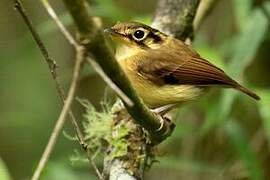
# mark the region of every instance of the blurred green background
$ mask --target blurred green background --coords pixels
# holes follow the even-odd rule
[[[270,72],[270,33],[269,28],[270,18],[270,2],[258,0],[219,0],[210,16],[206,18],[195,38],[193,46],[204,57],[225,70],[230,75],[246,86],[256,91],[262,98],[261,102],[256,102],[244,95],[229,89],[222,90],[216,89],[212,90],[200,100],[188,104],[178,110],[176,117],[177,126],[172,136],[161,145],[160,151],[162,155],[146,175],[148,179],[168,179],[172,180],[181,179],[191,180],[204,179],[270,179]],[[29,179],[40,157],[61,109],[61,104],[57,94],[46,64],[21,18],[13,8],[12,1],[8,0],[1,0],[0,7],[0,150],[0,180],[19,179]],[[22,0],[27,10],[44,41],[51,55],[58,62],[61,82],[66,90],[70,82],[73,64],[74,52],[72,48],[50,19],[39,1]],[[97,179],[87,162],[75,161],[81,153],[79,145],[62,134],[58,142],[42,178],[46,180],[58,180]],[[136,20],[150,24],[157,1],[153,0],[112,0],[93,0],[93,5],[89,10],[92,15],[103,17],[105,27],[111,25],[117,21]],[[87,65],[81,79],[77,97],[86,98],[98,108],[106,88],[104,83]],[[70,31],[74,32],[74,27],[61,1],[51,1],[53,6]],[[73,107],[78,119],[82,120],[83,107],[76,101]],[[65,127],[66,134],[74,135],[68,120]],[[102,167],[102,160],[97,160],[98,167]]]

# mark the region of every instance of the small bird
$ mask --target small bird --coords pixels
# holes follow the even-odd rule
[[[194,50],[189,46],[180,40],[161,32],[158,30],[144,24],[136,22],[123,22],[116,24],[112,27],[104,30],[119,44],[116,50],[116,58],[138,94],[149,108],[157,108],[169,105],[179,104],[179,103],[192,100],[197,98],[209,87],[227,87],[236,89],[244,93],[257,100],[261,98],[251,91],[244,87],[228,76],[225,72],[202,57]]]

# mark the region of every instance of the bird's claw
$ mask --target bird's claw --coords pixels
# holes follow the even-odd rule
[[[175,107],[175,104],[170,104],[168,105],[163,106],[150,110],[153,112],[162,116],[169,112],[173,108]]]
[[[150,110],[157,115],[160,121],[160,127],[155,131],[159,131],[163,128],[165,121],[165,120],[163,116],[175,106],[174,104],[170,104],[170,105],[163,106],[155,109]]]
[[[155,131],[160,131],[163,127],[165,122],[164,118],[161,116],[159,116],[160,123],[160,127]]]

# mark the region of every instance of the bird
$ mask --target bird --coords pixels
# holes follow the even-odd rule
[[[115,55],[115,57],[119,64],[130,81],[133,87],[139,96],[148,107],[153,109],[163,107],[174,105],[197,99],[208,89],[212,87],[223,87],[236,89],[256,100],[260,100],[259,96],[250,90],[241,85],[226,74],[223,70],[216,66],[206,59],[202,57],[190,46],[186,44],[182,41],[164,33],[156,29],[142,23],[136,22],[119,22],[114,25],[104,30],[117,44]]]

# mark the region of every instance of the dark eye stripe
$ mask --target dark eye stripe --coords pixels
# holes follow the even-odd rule
[[[152,42],[156,43],[160,43],[162,41],[161,37],[155,34],[151,31],[150,31],[148,35],[148,37],[153,39],[154,41]]]
[[[147,37],[142,40],[137,40],[133,38],[132,34],[129,34],[127,35],[129,39],[133,41],[138,45],[143,48],[150,48],[146,43],[145,45],[145,40],[148,39],[153,39],[153,43],[160,43],[162,42],[162,38],[159,35],[155,34],[155,32],[149,31],[149,34],[148,32]],[[158,31],[156,32],[157,34],[158,32]]]

